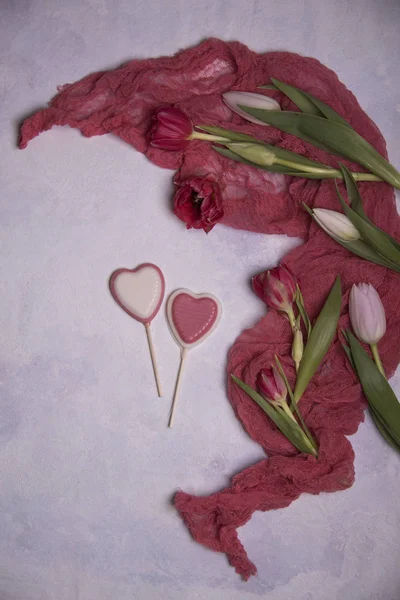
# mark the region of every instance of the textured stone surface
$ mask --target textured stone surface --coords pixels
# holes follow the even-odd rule
[[[396,0],[300,1],[157,0],[3,1],[0,8],[0,168],[1,190],[0,249],[3,290],[0,315],[0,600],[196,600],[214,600],[266,597],[270,600],[397,600],[400,594],[398,533],[399,529],[400,460],[377,435],[369,419],[352,439],[356,454],[356,483],[351,490],[327,496],[303,496],[287,509],[255,516],[239,534],[260,574],[246,584],[241,582],[223,558],[193,543],[169,500],[179,485],[189,492],[210,493],[227,484],[231,475],[262,457],[262,450],[247,437],[236,420],[225,396],[224,369],[227,349],[244,327],[252,325],[263,311],[247,284],[248,275],[273,264],[298,241],[280,236],[263,236],[217,227],[207,238],[202,231],[185,231],[169,210],[171,172],[160,170],[112,136],[84,140],[77,131],[58,128],[34,141],[24,152],[15,149],[18,121],[50,98],[58,84],[73,81],[94,70],[113,67],[130,58],[169,54],[211,35],[243,41],[256,51],[286,49],[317,57],[337,72],[385,134],[392,163],[400,165],[398,135],[400,114],[398,58],[400,9]],[[179,355],[161,313],[154,323],[154,339],[157,347],[165,398],[156,397],[143,327],[117,308],[106,288],[109,275],[118,266],[132,267],[141,262],[152,261],[164,269],[168,292],[178,287],[215,293],[223,302],[224,318],[214,337],[190,354],[174,430],[165,428]],[[391,381],[400,394],[400,382],[397,376]]]

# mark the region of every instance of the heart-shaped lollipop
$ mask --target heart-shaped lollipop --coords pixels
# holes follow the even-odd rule
[[[196,294],[187,289],[177,289],[169,298],[167,304],[167,316],[169,326],[174,337],[181,349],[181,357],[172,404],[169,423],[169,427],[173,426],[176,404],[179,392],[185,359],[188,350],[197,345],[207,338],[214,330],[217,326],[222,315],[222,307],[220,302],[215,296],[206,293],[202,294]]]
[[[162,303],[165,291],[165,281],[162,271],[155,265],[151,263],[145,263],[132,270],[124,268],[119,269],[114,272],[110,279],[109,285],[111,293],[114,299],[124,311],[128,313],[134,319],[144,324],[148,342],[158,394],[161,398],[162,395],[157,366],[151,334],[150,325],[152,321],[158,312]]]
[[[210,294],[196,294],[186,289],[179,289],[169,297],[167,305],[167,313],[169,325],[176,340],[181,347],[188,349],[200,343],[211,334],[217,325],[221,317],[222,309],[220,302],[216,297]]]

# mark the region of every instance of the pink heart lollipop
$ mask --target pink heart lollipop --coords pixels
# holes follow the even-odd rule
[[[212,333],[218,324],[222,314],[222,306],[218,299],[214,296],[210,294],[196,294],[186,289],[177,289],[169,298],[167,304],[167,315],[169,326],[174,337],[181,349],[181,359],[176,382],[169,423],[169,427],[173,426],[176,403],[180,387],[184,364],[186,357],[187,351],[200,343]]]
[[[134,319],[144,324],[146,332],[153,368],[157,388],[158,396],[161,397],[162,395],[154,349],[151,335],[150,324],[159,311],[165,292],[165,281],[162,271],[155,265],[151,263],[145,263],[132,270],[124,268],[118,269],[112,274],[109,284],[111,293],[114,299],[124,311],[128,313]]]

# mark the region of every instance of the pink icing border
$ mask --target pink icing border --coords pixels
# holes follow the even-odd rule
[[[118,269],[111,274],[109,281],[109,287],[111,294],[118,305],[130,316],[134,319],[144,324],[150,323],[152,321],[159,311],[165,295],[165,278],[160,268],[152,263],[143,263],[134,269],[122,268]],[[161,280],[161,291],[160,298],[154,310],[150,316],[144,319],[139,317],[128,310],[120,301],[116,292],[115,285],[115,281],[119,274],[125,272],[134,273],[139,271],[146,267],[152,267],[159,273]]]

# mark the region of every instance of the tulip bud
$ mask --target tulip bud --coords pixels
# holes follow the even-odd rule
[[[294,333],[294,337],[292,345],[292,357],[296,367],[297,372],[303,355],[304,344],[303,341],[303,335],[299,325],[297,325]]]
[[[271,367],[267,369],[263,369],[258,373],[257,380],[257,385],[260,392],[270,403],[281,405],[286,402],[287,390],[285,383],[283,379],[275,366],[271,365]]]
[[[333,238],[342,242],[356,241],[361,237],[359,232],[348,218],[347,216],[341,213],[327,209],[319,208],[315,208],[312,212],[313,217],[320,227],[329,235]]]
[[[239,142],[226,144],[227,148],[239,156],[256,165],[263,166],[269,166],[274,164],[276,157],[274,153],[261,144],[246,142]]]
[[[349,304],[349,309],[351,322],[355,335],[362,341],[367,344],[376,345],[386,332],[386,320],[385,311],[380,298],[376,290],[371,284],[362,283],[358,285],[353,285],[350,293]]]
[[[295,299],[296,291],[296,280],[287,268],[280,266],[269,271],[266,271],[252,278],[252,286],[254,291],[260,299],[264,301],[270,307],[288,314],[292,324],[292,320],[294,319],[292,305]]]
[[[273,99],[261,94],[237,91],[231,91],[223,94],[224,101],[232,111],[249,121],[256,124],[265,126],[265,123],[258,119],[250,115],[238,106],[244,106],[254,108],[258,108],[266,110],[280,110],[280,106],[278,102]]]
[[[296,282],[289,270],[282,266],[280,266],[267,272],[264,288],[265,300],[268,305],[278,310],[288,313],[292,310],[292,305],[295,299],[296,291]]]

